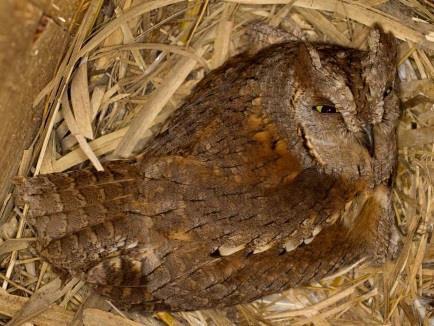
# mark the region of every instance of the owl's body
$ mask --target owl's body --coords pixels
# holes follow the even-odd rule
[[[40,254],[56,267],[94,284],[98,291],[121,303],[151,310],[189,310],[237,304],[319,279],[368,255],[378,264],[392,252],[392,214],[390,204],[390,186],[396,159],[395,130],[399,112],[395,86],[395,62],[396,48],[391,37],[374,30],[370,38],[370,50],[366,52],[329,45],[314,45],[302,43],[284,43],[271,46],[250,57],[240,55],[205,77],[169,122],[165,130],[150,141],[138,160],[107,162],[103,173],[89,169],[41,176],[19,181],[19,199],[30,204],[29,221],[37,230]]]

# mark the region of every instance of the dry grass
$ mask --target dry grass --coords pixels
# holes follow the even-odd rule
[[[29,244],[35,240],[33,232],[25,223],[26,207],[22,211],[14,207],[10,195],[0,210],[0,221],[7,221],[0,228],[0,277],[3,281],[0,293],[0,324],[18,325],[30,320],[37,325],[77,324],[81,318],[85,325],[136,325],[140,322],[147,325],[289,325],[434,325],[434,267],[432,175],[434,168],[434,24],[434,5],[428,0],[263,0],[197,1],[167,0],[114,0],[111,8],[99,0],[84,2],[84,17],[55,77],[35,101],[34,106],[44,106],[45,118],[33,145],[24,153],[19,173],[23,175],[55,172],[90,164],[101,170],[101,161],[117,156],[127,157],[139,148],[180,103],[207,71],[220,65],[230,56],[243,49],[243,40],[248,22],[260,19],[298,36],[364,49],[369,26],[377,22],[400,39],[400,75],[402,82],[401,96],[405,109],[399,128],[399,165],[394,193],[395,218],[405,244],[398,259],[381,269],[372,270],[365,261],[309,287],[294,289],[248,304],[225,310],[211,310],[187,313],[160,313],[146,317],[126,316],[114,307],[91,295],[83,282],[73,279],[63,285],[47,264],[41,261]]]

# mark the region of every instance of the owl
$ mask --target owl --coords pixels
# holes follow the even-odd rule
[[[178,311],[220,307],[249,302],[267,295],[316,281],[364,258],[377,265],[394,255],[396,250],[391,203],[391,191],[397,158],[396,130],[399,113],[396,66],[397,48],[393,37],[376,28],[369,34],[367,51],[327,44],[302,42],[286,42],[272,45],[250,55],[238,55],[207,75],[170,119],[165,129],[148,142],[141,154],[135,159],[106,162],[102,173],[90,168],[17,180],[17,203],[29,205],[28,223],[37,231],[39,254],[53,266],[91,284],[97,292],[130,309]]]

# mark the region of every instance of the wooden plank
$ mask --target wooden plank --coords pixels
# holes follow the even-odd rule
[[[43,107],[33,110],[32,103],[35,97],[52,78],[57,65],[69,38],[69,30],[79,7],[81,0],[64,0],[46,1],[17,0],[13,1],[0,1],[0,28],[2,41],[0,43],[0,120],[0,204],[10,190],[10,180],[16,173],[24,150],[28,148],[41,122]]]

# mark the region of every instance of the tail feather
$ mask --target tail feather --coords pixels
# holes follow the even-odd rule
[[[136,198],[137,190],[137,180],[139,180],[139,171],[136,164],[130,161],[115,161],[106,163],[102,172],[98,172],[92,169],[86,169],[62,173],[57,173],[37,176],[32,178],[19,177],[14,180],[17,186],[16,199],[17,205],[29,204],[28,220],[30,224],[34,226],[43,243],[77,232],[87,227],[125,216],[123,209],[132,199]]]

